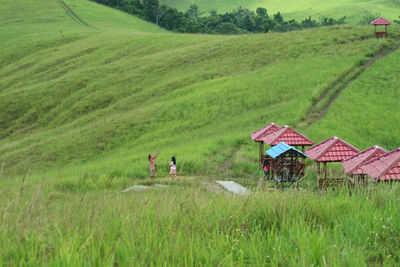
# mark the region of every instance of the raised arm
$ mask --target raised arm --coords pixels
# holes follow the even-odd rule
[[[152,160],[156,159],[159,153],[160,152],[156,152],[156,154],[151,158]]]

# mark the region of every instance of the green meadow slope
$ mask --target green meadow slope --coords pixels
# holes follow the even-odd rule
[[[310,175],[301,185],[304,190],[272,190],[257,183],[257,145],[250,140],[250,133],[272,121],[293,126],[317,142],[336,134],[362,149],[377,144],[389,149],[400,146],[400,105],[400,71],[399,28],[392,27],[389,38],[376,40],[370,27],[340,26],[288,33],[232,36],[186,35],[169,33],[141,20],[84,0],[38,1],[32,3],[6,0],[0,8],[0,266],[160,266],[272,266],[364,266],[369,265],[394,266],[399,262],[400,188],[398,184],[377,184],[369,190],[359,188],[315,193]],[[213,181],[227,176],[251,188],[252,194],[243,198],[225,194]],[[148,175],[147,154],[159,150],[158,173],[156,180],[142,179]],[[167,162],[173,154],[177,157],[181,180],[169,182]],[[122,189],[135,184],[156,184],[168,184],[167,188],[154,188],[140,192],[119,193]],[[321,109],[327,112],[315,117],[312,111]]]
[[[300,1],[292,0],[275,1],[269,0],[248,0],[244,1],[240,0],[188,0],[164,0],[165,4],[185,11],[191,4],[195,4],[206,14],[212,9],[216,9],[221,12],[231,11],[240,6],[254,10],[259,7],[265,7],[270,15],[280,11],[286,19],[293,19],[301,20],[310,16],[317,19],[322,16],[338,18],[343,16],[347,16],[347,21],[353,23],[359,23],[366,10],[372,14],[377,14],[391,20],[396,19],[400,16],[400,2],[397,0],[340,0],[336,1],[332,0],[304,0]]]
[[[339,96],[331,106],[324,118],[310,127],[306,132],[318,135],[327,135],[336,133],[345,139],[350,140],[362,148],[370,147],[374,142],[388,149],[393,149],[400,146],[400,107],[399,103],[400,97],[400,69],[396,67],[400,65],[400,49],[393,53],[379,60],[365,71],[361,76],[350,84]]]
[[[56,33],[61,35],[65,32],[87,32],[88,30],[109,31],[122,31],[127,30],[131,32],[145,32],[160,33],[166,31],[154,25],[122,12],[99,5],[90,1],[74,0],[63,1],[59,0],[15,1],[11,0],[4,0],[0,6],[0,32],[1,30],[0,42],[9,40],[13,38],[20,38],[35,35],[30,39],[23,42],[34,41]]]
[[[80,175],[84,172],[96,175],[103,173],[133,178],[147,176],[146,154],[160,150],[159,170],[168,171],[167,160],[175,154],[179,159],[183,173],[206,173],[239,175],[255,169],[255,145],[248,140],[250,132],[271,121],[281,124],[300,125],[309,110],[322,94],[345,75],[376,54],[398,46],[395,33],[399,30],[393,27],[391,38],[380,40],[373,38],[370,27],[332,27],[281,34],[226,36],[186,35],[167,33],[152,25],[117,11],[82,0],[63,1],[64,8],[54,1],[49,7],[49,12],[45,12],[46,1],[24,8],[21,1],[9,1],[4,9],[13,10],[15,16],[8,13],[10,24],[3,22],[0,30],[13,38],[4,39],[0,44],[0,162],[4,163],[4,175],[10,176],[23,174],[28,171],[69,176]],[[392,69],[393,76],[386,76],[379,67],[373,73],[390,78],[385,92],[377,90],[363,97],[372,102],[368,106],[363,98],[337,99],[339,103],[354,103],[347,115],[337,118],[334,113],[310,128],[301,129],[317,142],[334,135],[347,137],[348,141],[363,148],[376,143],[390,149],[399,146],[398,132],[382,135],[382,125],[391,123],[394,116],[376,114],[373,120],[361,120],[355,125],[354,120],[370,113],[379,114],[389,109],[398,118],[399,110],[390,96],[398,94],[396,69]],[[362,93],[365,89],[362,83],[352,83],[351,89]],[[337,120],[343,127],[325,127],[332,120]],[[381,79],[371,79],[370,86],[380,87]],[[368,127],[370,135],[357,135]],[[354,128],[351,132],[341,132],[343,128]],[[74,13],[79,22],[66,13]],[[26,23],[19,20],[14,17],[25,17]],[[361,105],[365,108],[360,111],[356,108]],[[391,55],[396,60],[398,53]]]

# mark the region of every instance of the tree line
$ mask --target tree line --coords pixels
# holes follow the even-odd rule
[[[185,33],[229,34],[253,33],[282,32],[340,24],[345,24],[346,16],[336,19],[329,17],[321,17],[318,21],[309,17],[299,22],[295,20],[285,20],[279,11],[271,16],[267,13],[267,9],[261,7],[257,8],[255,12],[243,7],[239,7],[230,12],[220,14],[214,9],[210,10],[206,15],[200,11],[196,4],[191,5],[184,13],[178,10],[167,6],[161,3],[160,0],[91,0],[93,1],[125,12],[139,17],[148,21],[156,24],[165,29],[176,32]]]

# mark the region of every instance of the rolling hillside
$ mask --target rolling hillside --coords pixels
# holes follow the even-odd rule
[[[351,23],[358,23],[366,11],[383,16],[390,20],[397,19],[400,15],[400,2],[397,0],[341,0],[337,1],[331,0],[326,1],[322,0],[304,0],[300,1],[290,0],[279,1],[265,0],[249,0],[245,1],[239,0],[218,0],[214,1],[210,0],[163,0],[166,4],[185,11],[191,4],[196,4],[206,15],[210,9],[216,9],[221,12],[231,11],[240,6],[254,10],[259,7],[265,7],[270,15],[280,11],[286,19],[293,19],[301,20],[310,16],[317,18],[324,16],[338,18],[343,16],[347,16],[347,21]]]
[[[322,192],[315,189],[313,166],[307,169],[309,176],[301,185],[304,190],[272,190],[273,183],[258,183],[257,145],[250,140],[250,133],[272,121],[293,126],[318,143],[335,134],[361,149],[377,144],[391,150],[400,146],[400,79],[400,27],[390,27],[389,38],[376,40],[370,27],[354,26],[326,27],[296,32],[232,36],[173,34],[126,14],[83,0],[32,1],[4,0],[0,9],[0,266],[266,266],[394,266],[399,263],[400,186],[382,183],[369,187]],[[251,194],[244,197],[229,195],[213,183],[215,179],[233,179],[250,188]],[[148,153],[160,152],[157,162],[158,174],[155,180],[148,179]],[[179,181],[172,181],[168,174],[168,161],[173,155],[177,156]],[[151,186],[147,190],[122,193],[122,189],[138,184]]]
[[[1,34],[0,38],[0,42],[9,40],[13,38],[22,38],[28,36],[37,35],[26,41],[33,41],[42,37],[54,34],[61,35],[68,32],[107,31],[122,31],[127,30],[131,32],[165,32],[164,30],[151,24],[137,18],[116,10],[105,7],[89,1],[75,0],[62,1],[60,0],[53,0],[23,1],[3,0],[0,9],[0,30]]]
[[[396,39],[376,40],[368,27],[334,27],[282,34],[231,36],[183,35],[169,33],[157,34],[147,33],[162,31],[154,26],[113,10],[85,1],[72,0],[63,2],[87,25],[83,25],[65,14],[65,10],[56,3],[50,7],[55,9],[37,18],[35,12],[42,9],[32,7],[23,15],[31,20],[28,27],[43,27],[43,32],[26,34],[24,25],[16,21],[11,26],[3,25],[2,31],[7,33],[16,28],[22,29],[19,37],[1,42],[0,101],[0,161],[5,163],[5,173],[9,175],[21,174],[26,171],[52,170],[68,166],[80,173],[82,168],[96,172],[116,173],[130,177],[144,177],[147,172],[146,154],[160,149],[160,166],[167,171],[167,159],[174,154],[185,164],[184,172],[221,172],[220,167],[227,162],[235,166],[228,167],[235,173],[254,167],[253,145],[249,141],[248,134],[269,121],[295,126],[303,120],[312,104],[331,86],[347,73],[378,53],[398,46]],[[381,136],[371,128],[371,136],[354,136],[349,140],[356,145],[366,146],[373,142],[394,148],[398,145],[393,137]],[[332,135],[340,135],[340,131],[310,130],[309,135],[317,141]],[[365,112],[372,110],[379,114],[380,105],[366,106]],[[8,3],[10,9],[18,10],[18,1]],[[60,23],[53,23],[51,17],[58,12]],[[234,150],[239,162],[229,160]],[[372,124],[366,121],[360,126],[360,130]],[[354,125],[350,118],[343,125]],[[392,85],[394,93],[399,89]],[[380,124],[373,125],[380,130]],[[396,115],[398,109],[393,107]]]

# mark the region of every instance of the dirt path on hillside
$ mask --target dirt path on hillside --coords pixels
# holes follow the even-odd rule
[[[333,104],[340,94],[368,68],[373,65],[376,61],[382,58],[391,54],[400,48],[400,42],[398,42],[395,48],[387,51],[379,51],[372,57],[367,61],[354,69],[336,81],[333,86],[327,88],[320,97],[312,106],[308,111],[305,117],[301,122],[296,125],[298,127],[306,128],[317,122],[323,118],[330,107]]]
[[[54,0],[66,13],[66,14],[73,19],[76,23],[92,28],[94,28],[94,27],[88,24],[77,15],[64,1],[60,0]]]
[[[239,146],[235,147],[232,152],[230,157],[227,158],[227,159],[222,166],[222,170],[225,171],[225,175],[228,176],[232,175],[232,172],[230,167],[232,164],[235,158],[239,152],[241,148],[240,144]]]

